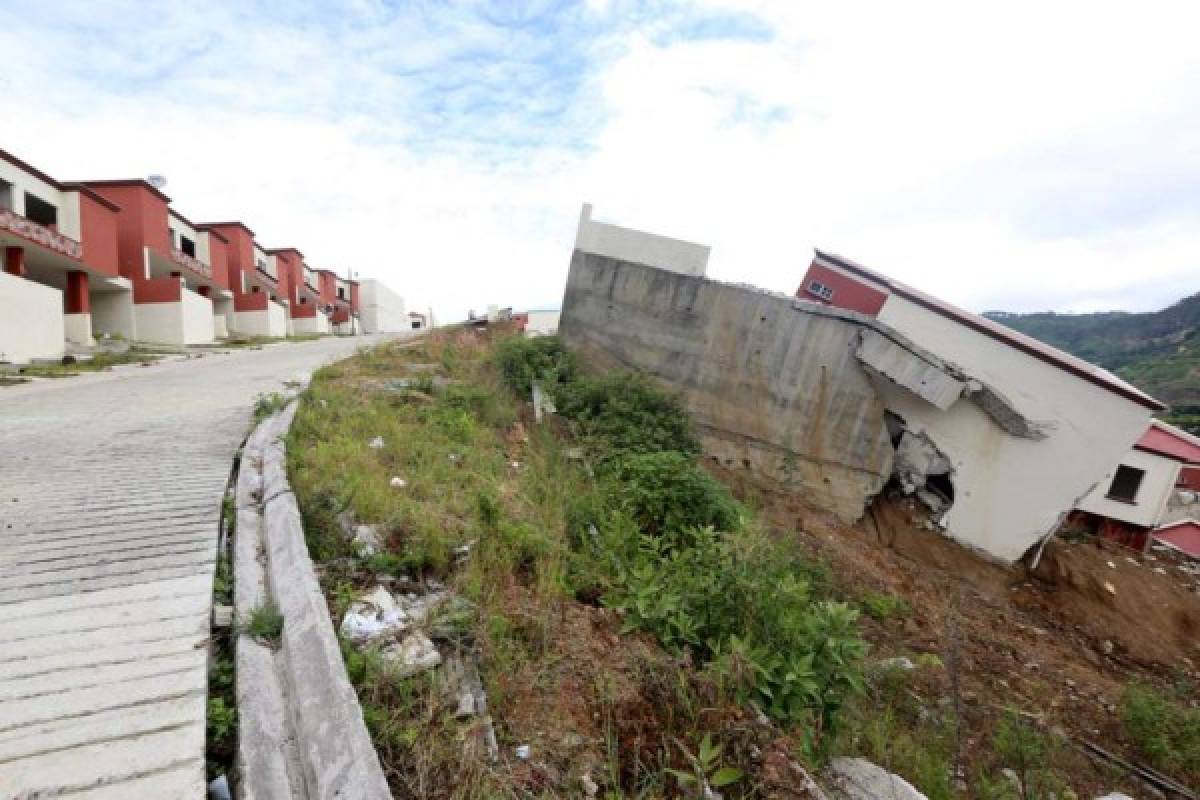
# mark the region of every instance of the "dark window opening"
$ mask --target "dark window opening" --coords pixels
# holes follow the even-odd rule
[[[420,329],[421,327],[421,322],[418,320],[413,320],[411,324],[412,329]]]
[[[344,288],[339,287],[337,291],[338,298],[344,300],[345,298],[345,292]]]
[[[1119,465],[1107,494],[1108,498],[1122,502],[1133,503],[1145,474],[1144,470],[1123,465]]]
[[[307,298],[302,296],[303,297],[300,297],[299,303],[302,305],[306,305],[307,301]]]
[[[196,257],[196,245],[194,241],[185,236],[180,235],[180,250],[187,255],[194,258]]]
[[[807,287],[808,292],[826,301],[830,301],[834,294],[833,288],[822,283],[820,281],[812,280]]]
[[[12,184],[11,184],[0,179],[0,210],[12,210]]]
[[[57,225],[57,207],[31,194],[25,193],[25,217],[31,221],[51,229]]]

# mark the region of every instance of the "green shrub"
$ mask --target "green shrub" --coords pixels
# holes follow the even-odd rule
[[[674,451],[690,455],[698,454],[701,448],[691,429],[689,419],[678,398],[668,394],[653,386],[647,378],[634,373],[610,373],[598,378],[579,378],[559,387],[555,395],[558,412],[578,423],[584,436],[598,440],[597,444],[614,456],[630,453],[648,453],[664,451]]]
[[[284,621],[283,615],[275,604],[269,601],[251,610],[251,615],[245,626],[245,632],[255,638],[271,642],[278,641],[283,629]]]
[[[560,340],[555,336],[528,338],[516,336],[499,341],[494,348],[494,359],[505,385],[511,390],[522,396],[528,396],[534,382],[542,383],[543,388],[552,391],[555,385],[571,380],[576,371],[574,361]]]
[[[859,601],[863,611],[872,618],[879,621],[885,621],[893,617],[905,615],[909,613],[911,609],[904,599],[896,596],[876,593],[866,593]]]
[[[1009,783],[1014,797],[1019,796],[1025,800],[1037,800],[1061,796],[1065,785],[1052,765],[1051,760],[1059,746],[1058,740],[1032,726],[1015,711],[1009,710],[999,719],[992,738],[992,750],[999,767],[1011,769],[1015,772],[1020,788]],[[1003,784],[996,780],[997,776],[981,775],[979,779],[979,793],[984,796],[1003,796],[1004,790]]]
[[[620,544],[609,550],[618,574],[605,601],[624,612],[627,629],[641,628],[653,632],[667,648],[677,651],[688,649],[703,660],[712,660],[716,679],[741,702],[756,702],[779,720],[807,723],[813,734],[813,747],[835,729],[836,714],[847,698],[861,688],[861,662],[867,648],[856,631],[857,612],[842,603],[814,602],[793,554],[756,532],[731,537],[706,528],[695,531],[686,546],[673,546],[665,540],[640,535],[636,548]],[[596,545],[602,548],[612,537],[601,534]],[[620,553],[636,553],[629,562],[622,563]]]
[[[725,487],[696,465],[693,458],[676,451],[632,453],[613,463],[611,473],[616,482],[619,501],[638,525],[649,535],[680,534],[695,528],[710,526],[722,531],[735,531],[741,529],[742,515],[740,507]]]
[[[1121,700],[1121,718],[1123,726],[1138,750],[1154,767],[1186,783],[1200,781],[1200,708],[1188,708],[1165,693],[1143,684],[1135,683],[1126,687]]]

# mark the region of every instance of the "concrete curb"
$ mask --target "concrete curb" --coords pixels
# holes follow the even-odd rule
[[[348,678],[335,631],[306,546],[300,513],[286,475],[286,452],[283,440],[297,409],[295,402],[259,425],[245,445],[237,490],[238,524],[235,543],[235,608],[239,622],[270,598],[285,617],[281,644],[277,653],[242,634],[237,639],[237,686],[239,717],[239,768],[242,798],[309,798],[316,800],[381,800],[392,797],[364,723],[357,695]]]

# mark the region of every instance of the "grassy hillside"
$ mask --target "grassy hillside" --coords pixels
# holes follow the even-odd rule
[[[1111,370],[1172,407],[1163,417],[1200,434],[1200,292],[1160,311],[1145,313],[1110,312],[1083,314],[986,312],[988,317]]]

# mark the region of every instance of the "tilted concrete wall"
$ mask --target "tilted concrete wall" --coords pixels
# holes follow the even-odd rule
[[[573,254],[559,330],[565,342],[599,363],[644,371],[680,393],[708,453],[728,466],[743,467],[801,492],[806,498],[851,522],[861,516],[866,502],[881,489],[891,471],[893,450],[885,424],[883,402],[856,357],[863,317],[852,313],[818,306],[795,309],[791,298],[720,283],[576,250]]]
[[[0,271],[0,336],[0,361],[23,364],[35,359],[57,359],[63,356],[65,348],[65,332],[62,291]]]

